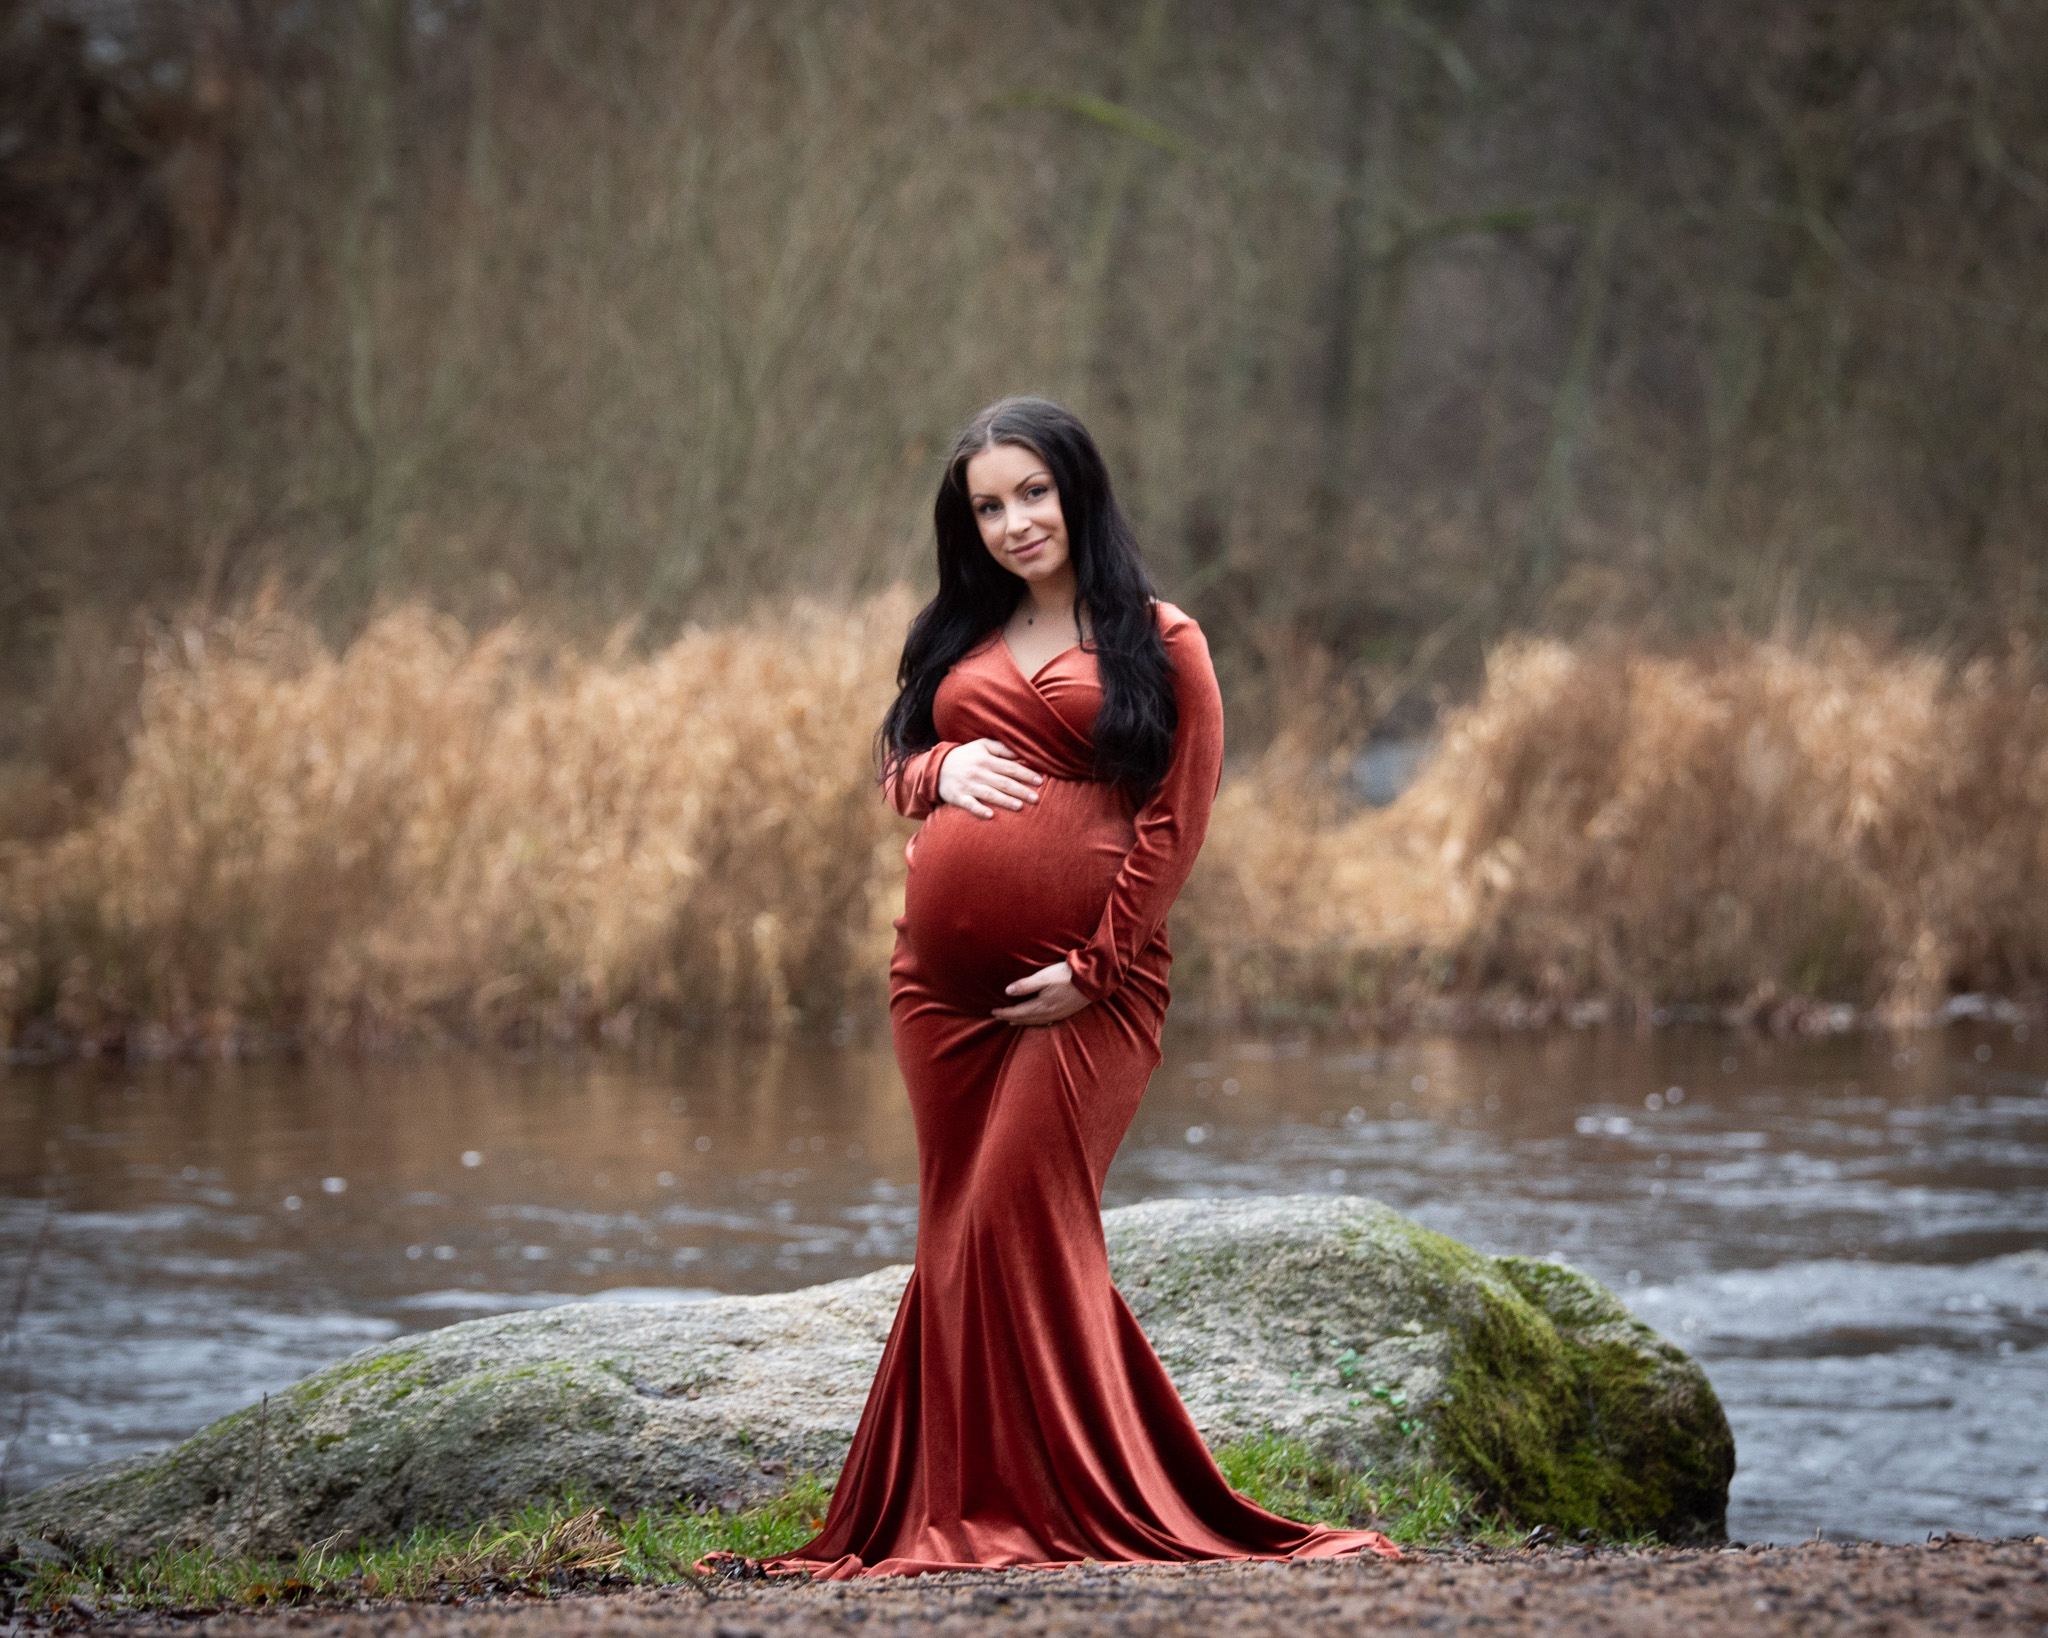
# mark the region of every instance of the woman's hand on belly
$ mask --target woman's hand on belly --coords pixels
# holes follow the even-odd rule
[[[990,804],[1020,812],[1027,801],[1037,803],[1041,776],[1016,759],[999,740],[985,738],[961,744],[947,754],[939,770],[938,793],[941,801],[961,808],[984,820],[996,817]]]
[[[1016,1004],[994,1010],[993,1017],[1019,1027],[1049,1025],[1078,1013],[1092,1003],[1073,985],[1069,965],[1062,961],[1040,969],[1006,986],[1005,994],[1027,998]]]

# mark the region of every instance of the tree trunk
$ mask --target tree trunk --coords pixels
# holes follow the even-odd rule
[[[405,0],[358,0],[349,22],[346,48],[350,181],[341,234],[341,279],[348,368],[346,406],[355,459],[353,523],[364,546],[365,596],[373,595],[389,572],[389,462],[379,420],[379,341],[382,315],[388,304],[396,196],[395,107],[403,68],[406,24]]]

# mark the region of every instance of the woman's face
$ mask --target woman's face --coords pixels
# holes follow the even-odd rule
[[[1069,540],[1057,489],[1044,459],[1028,447],[999,443],[969,458],[965,477],[970,503],[984,545],[999,564],[1027,582],[1040,583],[1071,577]]]

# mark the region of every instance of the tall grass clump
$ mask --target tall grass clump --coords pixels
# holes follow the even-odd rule
[[[2031,660],[1978,660],[1958,668],[1926,654],[1889,654],[1839,636],[1810,644],[1740,643],[1682,659],[1616,651],[1577,653],[1549,642],[1513,645],[1495,657],[1481,705],[1458,722],[1406,820],[1435,841],[1464,902],[1472,978],[1541,993],[1752,1004],[1806,995],[1921,1013],[1956,991],[2036,992],[2048,973],[2048,692]]]
[[[149,654],[121,786],[101,812],[53,841],[11,844],[0,862],[0,1012],[12,1037],[141,1046],[280,1035],[312,1040],[629,1028],[636,1014],[778,1023],[870,1001],[881,981],[901,841],[876,793],[869,749],[909,607],[898,595],[836,611],[799,605],[775,617],[685,635],[649,656],[578,653],[511,624],[478,637],[416,605],[392,609],[337,654],[302,621],[271,608],[169,631]]]
[[[1440,856],[1390,813],[1359,816],[1346,784],[1364,707],[1343,685],[1327,655],[1302,645],[1269,657],[1271,672],[1284,680],[1272,704],[1276,730],[1261,751],[1237,762],[1218,793],[1204,849],[1175,911],[1176,994],[1219,1014],[1261,1017],[1379,1008],[1402,989],[1445,970],[1442,953],[1461,929]]]
[[[1272,973],[1290,974],[1294,993],[1350,1004],[1446,993],[1554,1002],[1695,1003],[1754,1013],[1808,997],[1919,1016],[1960,990],[2036,996],[2048,979],[2048,689],[2029,657],[1952,663],[1836,635],[1807,643],[1734,640],[1684,656],[1516,640],[1492,654],[1480,698],[1447,720],[1440,750],[1415,786],[1390,808],[1300,827],[1302,760],[1273,753],[1224,794],[1196,932],[1223,1005],[1255,1008],[1273,1000]]]

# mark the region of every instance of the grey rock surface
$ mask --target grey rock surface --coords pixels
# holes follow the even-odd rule
[[[162,1546],[249,1549],[388,1535],[417,1524],[480,1517],[569,1491],[628,1511],[688,1499],[732,1506],[768,1498],[806,1471],[830,1480],[843,1460],[909,1272],[900,1266],[809,1290],[672,1307],[586,1303],[469,1322],[368,1348],[162,1453],[68,1476],[0,1512],[0,1534],[131,1556]],[[1445,1467],[1510,1515],[1698,1538],[1719,1533],[1733,1457],[1725,1422],[1698,1366],[1631,1317],[1610,1292],[1560,1265],[1480,1255],[1366,1199],[1306,1198],[1154,1202],[1104,1214],[1113,1273],[1212,1445],[1272,1436],[1303,1441],[1348,1468]]]

